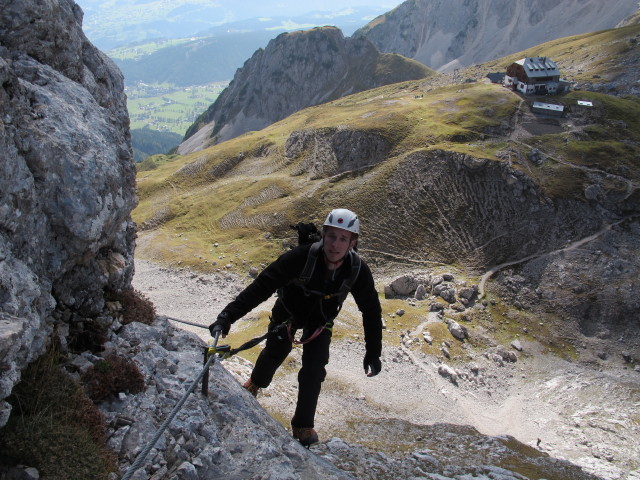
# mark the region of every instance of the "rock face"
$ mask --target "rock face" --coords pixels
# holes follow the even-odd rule
[[[521,0],[411,0],[403,3],[389,13],[377,18],[355,33],[354,37],[363,36],[372,41],[380,51],[397,53],[416,60],[438,71],[448,71],[508,55],[557,38],[605,29],[612,28],[639,8],[636,0],[615,0],[608,2],[597,0],[577,0],[528,2]]]
[[[229,478],[348,479],[352,477],[319,456],[311,454],[294,439],[287,430],[263,410],[255,399],[228,373],[227,368],[249,368],[237,357],[222,365],[218,359],[210,370],[208,396],[202,395],[200,385],[188,398],[133,478],[190,478],[194,479]],[[108,446],[117,454],[122,474],[127,470],[150,440],[201,371],[203,342],[194,335],[174,328],[161,316],[150,326],[134,322],[123,327],[116,336],[112,334],[106,348],[132,359],[139,367],[145,379],[145,391],[137,395],[120,395],[118,399],[100,404],[109,428]]]
[[[135,172],[130,144],[128,115],[121,74],[109,59],[90,44],[81,30],[82,10],[71,0],[32,1],[28,0],[4,1],[0,13],[0,259],[0,367],[3,372],[0,384],[0,399],[5,398],[20,378],[21,369],[43,352],[56,329],[62,336],[67,329],[62,322],[56,323],[51,314],[56,307],[69,309],[88,316],[97,315],[104,307],[104,289],[117,291],[129,287],[132,275],[135,230],[129,214],[137,202],[134,188]],[[7,422],[9,407],[3,401],[0,413],[0,426]]]
[[[259,49],[237,72],[232,82],[211,107],[187,131],[184,142],[179,146],[178,153],[184,154],[199,150],[206,146],[228,140],[248,131],[261,129],[301,109],[336,99],[346,95],[392,83],[426,77],[432,72],[418,63],[396,55],[381,54],[366,38],[354,39],[344,37],[340,30],[334,27],[323,27],[310,30],[282,34],[270,41],[266,49]],[[193,136],[203,128],[207,135]]]

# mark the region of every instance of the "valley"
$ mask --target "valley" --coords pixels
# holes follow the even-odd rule
[[[252,37],[236,52],[226,26],[205,25],[214,38],[160,45],[188,26],[177,20],[215,13],[224,2],[131,2],[102,24],[95,24],[73,0],[8,0],[0,11],[0,309],[0,475],[4,478],[188,479],[394,480],[416,478],[434,480],[640,480],[640,334],[640,29],[636,0],[613,0],[608,10],[597,0],[515,3],[504,0],[437,0],[405,2],[352,38],[330,26],[284,34],[257,52]],[[266,265],[299,241],[291,225],[300,222],[322,223],[328,211],[338,206],[354,210],[362,221],[357,251],[373,273],[383,319],[383,370],[375,377],[364,376],[362,318],[353,300],[346,300],[333,329],[331,357],[316,420],[321,442],[307,450],[292,436],[289,421],[296,398],[300,349],[293,349],[272,385],[255,398],[242,387],[261,347],[212,363],[208,387],[196,394],[210,322]],[[84,18],[107,44],[161,30],[164,38],[147,50],[120,52],[137,79],[121,70],[83,33]],[[227,341],[234,347],[265,332],[273,297],[236,322]],[[400,41],[412,58],[439,57],[444,74],[396,53],[380,53],[373,40],[386,47]],[[187,121],[195,117],[179,150],[142,159],[141,145],[166,153]],[[130,8],[129,21],[160,14],[160,23],[114,26]],[[527,96],[497,80],[503,71],[517,88],[541,94]],[[527,83],[543,71],[549,73],[543,85]],[[238,5],[252,13],[270,4]],[[444,12],[420,23],[424,12]],[[560,38],[580,23],[578,35]],[[228,63],[210,53],[223,49]],[[603,31],[587,32],[601,19]]]
[[[456,72],[383,87],[305,109],[263,129],[159,165],[155,173],[140,174],[141,203],[134,215],[141,226],[137,249],[141,275],[133,281],[155,301],[163,314],[204,324],[249,280],[248,269],[267,263],[294,241],[288,225],[301,219],[319,221],[321,212],[339,203],[365,213],[360,251],[376,275],[386,323],[384,373],[374,380],[362,376],[360,360],[363,353],[356,306],[346,305],[337,332],[325,391],[321,397],[318,425],[324,440],[316,451],[358,478],[409,478],[421,469],[451,478],[473,470],[493,441],[505,441],[491,462],[532,479],[637,479],[636,448],[626,440],[639,435],[636,419],[638,377],[637,304],[630,295],[637,282],[637,196],[639,187],[637,97],[581,90],[554,97],[525,97],[488,81],[485,74],[510,58]],[[477,297],[464,306],[408,297],[383,298],[386,284],[403,275],[439,275],[452,272],[458,284],[477,287]],[[286,429],[295,397],[298,352],[294,352],[276,381],[257,400]],[[268,304],[239,322],[229,343],[238,344],[260,334],[266,326]],[[240,383],[245,380],[257,353],[249,352],[245,360],[224,364]],[[531,107],[535,100],[562,104],[566,113],[560,118],[537,114]],[[574,81],[588,83],[592,74],[571,63],[575,55],[561,58]],[[464,343],[452,339],[445,324],[454,319],[470,331]],[[548,48],[568,52],[574,41],[582,42],[584,51],[595,47],[583,38],[550,44]],[[637,35],[637,26],[612,34],[624,44]],[[452,382],[438,371],[443,365],[454,369],[458,381]],[[207,331],[173,323],[206,338]],[[583,99],[592,102],[592,109],[577,106]],[[423,330],[433,337],[431,345],[424,342]],[[450,358],[439,350],[450,343]],[[622,81],[614,76],[602,78],[603,82]],[[521,352],[510,345],[518,339]]]
[[[189,127],[204,110],[216,100],[218,96],[227,86],[227,82],[217,82],[206,85],[186,87],[178,87],[170,84],[150,85],[140,83],[135,86],[126,87],[127,105],[131,122],[131,129],[149,128],[153,130],[164,132],[172,132],[183,136]]]

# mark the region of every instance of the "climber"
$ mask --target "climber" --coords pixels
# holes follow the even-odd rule
[[[356,214],[346,209],[334,209],[328,215],[322,229],[322,237],[319,242],[299,246],[283,254],[272,263],[219,314],[216,321],[209,326],[212,336],[219,331],[225,336],[229,332],[231,324],[245,315],[277,291],[278,297],[273,307],[269,329],[273,334],[268,337],[265,347],[258,357],[250,377],[243,386],[256,397],[260,389],[268,387],[276,371],[291,351],[293,343],[303,344],[302,365],[298,375],[299,390],[295,413],[291,421],[293,435],[304,447],[318,442],[318,435],[314,428],[314,419],[322,382],[325,378],[334,321],[349,290],[362,314],[366,353],[363,362],[365,374],[375,377],[381,370],[381,349],[382,331],[381,308],[370,269],[354,250],[358,241],[360,220]],[[297,330],[302,332],[299,340],[294,339]]]

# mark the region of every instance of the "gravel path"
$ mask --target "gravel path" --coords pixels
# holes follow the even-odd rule
[[[383,430],[371,432],[380,420],[399,420],[421,425],[444,423],[472,426],[485,435],[510,435],[557,458],[567,459],[606,479],[640,479],[638,442],[628,440],[640,437],[640,427],[635,419],[639,405],[640,373],[614,364],[596,369],[592,366],[566,362],[537,351],[537,344],[526,344],[518,362],[500,365],[480,353],[469,352],[467,365],[457,368],[462,375],[455,385],[438,374],[438,361],[409,348],[387,347],[383,354],[383,372],[375,378],[365,377],[362,365],[364,345],[358,337],[333,342],[328,374],[319,402],[316,425],[322,438],[337,437],[356,443],[363,434],[357,427],[363,425],[380,440],[377,447],[391,453],[398,441]],[[133,286],[154,302],[158,314],[207,326],[248,281],[229,274],[202,275],[185,270],[171,270],[146,261],[137,261]],[[279,372],[271,387],[262,392],[258,398],[263,407],[286,425],[294,410],[300,352],[295,348],[291,358]],[[240,380],[247,377],[251,369],[249,362],[238,359],[224,364]],[[210,338],[207,329],[176,323],[179,327],[194,332],[206,341]],[[228,342],[236,346],[233,336],[235,325]],[[356,308],[352,303],[346,302],[345,309]],[[472,367],[478,367],[479,374],[472,373]],[[259,309],[269,310],[268,302]],[[255,319],[255,312],[247,316]]]

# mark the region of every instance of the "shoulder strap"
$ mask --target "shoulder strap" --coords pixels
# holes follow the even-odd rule
[[[361,266],[361,260],[359,256],[356,252],[352,250],[349,254],[351,258],[351,274],[348,278],[344,280],[341,286],[339,291],[341,299],[341,302],[343,302],[347,295],[349,293],[359,274]]]
[[[322,292],[317,292],[307,289],[306,286],[310,280],[316,265],[319,254],[322,247],[322,241],[312,244],[304,267],[297,279],[291,282],[302,288],[305,292],[324,295]],[[340,306],[344,301],[357,279],[361,268],[361,260],[359,256],[355,251],[351,250],[348,254],[350,258],[350,276],[343,281],[338,291],[334,294],[326,295],[325,298],[338,297]]]
[[[318,256],[320,250],[322,246],[322,241],[319,241],[312,244],[309,251],[305,265],[298,278],[299,282],[303,285],[308,284],[314,271]]]

